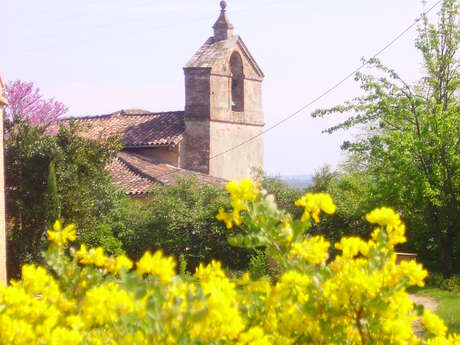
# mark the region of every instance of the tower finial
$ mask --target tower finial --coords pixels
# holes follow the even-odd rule
[[[221,12],[219,17],[213,27],[214,31],[214,37],[215,41],[218,41],[225,40],[233,36],[233,26],[228,19],[226,15],[226,11],[227,3],[225,0],[221,0],[223,1],[220,1]]]

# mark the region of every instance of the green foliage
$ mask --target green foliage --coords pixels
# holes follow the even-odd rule
[[[356,165],[348,164],[347,166],[343,166],[341,170],[332,171],[328,166],[324,167],[315,173],[312,184],[307,190],[316,193],[320,192],[329,194],[343,206],[333,215],[326,215],[319,225],[312,226],[312,232],[320,234],[323,233],[326,238],[331,241],[336,241],[344,236],[357,235],[363,238],[369,237],[372,229],[363,217],[363,211],[368,212],[377,206],[376,200],[369,200],[369,195],[372,189],[372,178],[362,171],[360,171]]]
[[[90,247],[103,247],[106,252],[111,255],[119,255],[124,252],[122,248],[122,242],[114,236],[112,229],[108,224],[102,224],[97,226],[91,231],[84,232],[79,239],[83,243],[84,243]]]
[[[95,240],[93,232],[99,224],[103,224],[107,216],[125,196],[113,183],[105,168],[108,163],[120,148],[119,139],[110,138],[103,142],[86,139],[78,136],[78,128],[73,122],[59,127],[58,133],[54,136],[47,135],[44,127],[31,125],[25,120],[18,119],[13,124],[6,122],[6,163],[7,167],[6,184],[6,198],[8,233],[8,268],[10,276],[17,277],[21,263],[41,260],[42,244],[46,237],[46,231],[52,220],[61,217],[78,225],[80,237],[101,245],[105,239]],[[110,243],[111,248],[116,248],[116,244]]]
[[[450,277],[445,279],[441,282],[440,287],[441,289],[453,292],[460,293],[460,275],[453,275]]]
[[[54,161],[50,161],[47,184],[47,189],[46,204],[47,208],[46,212],[47,218],[47,224],[49,228],[56,219],[61,219],[61,209],[59,200],[56,180],[55,165]]]
[[[394,245],[405,241],[405,227],[399,215],[387,207],[376,209],[366,215],[366,219],[375,226],[372,238],[366,241],[357,237],[345,237],[334,245],[341,253],[329,261],[329,243],[321,236],[312,236],[309,231],[313,222],[318,223],[322,212],[332,215],[337,209],[330,195],[307,193],[296,202],[305,209],[300,220],[277,208],[274,197],[246,178],[240,183],[233,181],[227,185],[232,211],[220,210],[218,216],[230,229],[233,238],[240,237],[239,245],[265,247],[268,257],[275,258],[279,268],[278,280],[252,279],[248,272],[229,277],[219,262],[213,260],[209,265],[200,265],[193,276],[176,275],[176,261],[161,251],[147,252],[135,263],[125,256],[107,256],[102,248],[73,247],[72,243],[77,238],[74,224],[63,227],[58,220],[48,233],[51,244],[45,254],[47,266],[23,265],[21,279],[7,287],[0,287],[0,300],[2,304],[0,343],[20,345],[37,344],[157,344],[208,345],[227,344],[243,345],[296,344],[389,344],[458,344],[459,335],[447,336],[447,327],[437,315],[425,309],[421,318],[426,334],[420,340],[412,328],[418,311],[407,293],[407,288],[424,285],[427,272],[414,261],[396,261]]]
[[[180,254],[182,255],[179,255],[179,275],[183,277],[187,275],[188,271],[187,270],[187,262],[184,254]]]
[[[460,332],[460,294],[438,289],[440,288],[424,288],[417,291],[417,294],[427,296],[436,299],[440,306],[436,310],[436,312],[445,322],[448,327],[450,333]]]
[[[290,186],[285,183],[279,178],[266,176],[263,172],[256,172],[256,180],[261,181],[263,189],[274,196],[279,208],[288,212],[292,214],[297,217],[300,216],[301,212],[300,208],[295,207],[294,202],[299,199],[302,195],[302,190],[297,189]]]
[[[435,272],[429,272],[426,282],[426,285],[430,287],[438,288],[440,287],[442,282],[444,279],[443,275],[439,273]]]
[[[147,250],[154,250],[162,248],[166,254],[173,255],[178,259],[182,254],[187,264],[187,270],[192,271],[201,262],[209,262],[213,257],[232,269],[239,269],[247,267],[249,252],[242,249],[232,248],[227,241],[227,231],[224,225],[216,220],[219,207],[228,203],[225,190],[215,186],[201,183],[196,178],[179,180],[176,184],[168,186],[159,184],[154,187],[148,200],[130,201],[125,203],[112,214],[111,226],[116,236],[120,239],[127,254],[133,259],[137,259]]]
[[[233,247],[228,244],[227,237],[228,232],[223,224],[216,220],[216,215],[220,207],[229,203],[225,189],[207,184],[200,183],[197,179],[181,179],[176,185],[156,185],[148,200],[124,200],[111,213],[109,224],[117,238],[122,242],[124,250],[132,259],[137,259],[147,250],[154,250],[162,248],[167,254],[174,255],[180,262],[185,262],[187,271],[193,271],[199,262],[209,262],[214,258],[219,260],[227,267],[234,270],[247,269],[251,251]],[[301,196],[301,192],[288,186],[276,178],[261,177],[263,186],[272,194],[282,207],[299,216],[302,210],[295,207],[293,202]],[[182,256],[184,261],[179,260]]]
[[[253,280],[257,280],[268,275],[269,271],[268,260],[265,251],[260,249],[255,249],[253,254],[250,258],[248,268],[250,275]]]
[[[444,0],[437,25],[431,25],[425,17],[415,44],[423,56],[425,74],[418,84],[412,86],[403,80],[397,72],[385,66],[375,58],[366,62],[374,71],[370,73],[357,73],[356,78],[366,94],[344,104],[329,109],[316,111],[312,116],[323,116],[335,113],[351,115],[343,122],[327,130],[329,133],[357,126],[366,130],[356,141],[344,143],[343,148],[353,154],[352,158],[359,162],[360,170],[371,178],[370,193],[364,193],[368,198],[370,207],[377,202],[391,205],[400,211],[408,226],[408,243],[428,265],[430,269],[441,270],[447,276],[460,266],[460,249],[456,246],[460,233],[460,104],[458,95],[460,90],[460,72],[456,58],[460,44],[460,30],[458,24],[458,3],[454,0]],[[438,262],[429,262],[436,253]]]

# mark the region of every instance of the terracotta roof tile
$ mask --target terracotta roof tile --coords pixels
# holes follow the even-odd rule
[[[97,116],[77,117],[64,119],[61,121],[68,121],[72,120],[79,124],[83,125],[81,135],[88,138],[99,138],[103,139],[113,135],[122,135],[125,148],[134,147],[147,147],[152,146],[175,145],[182,141],[185,128],[183,111],[154,113],[141,110],[124,110],[110,114]],[[57,131],[56,125],[49,128],[48,131],[51,135]]]
[[[155,183],[159,183],[168,185],[173,184],[181,178],[190,177],[197,177],[201,182],[211,184],[222,187],[228,182],[227,180],[175,167],[162,163],[158,163],[145,157],[135,154],[123,151],[118,154],[116,159],[107,167],[115,182],[120,185],[125,192],[129,195],[147,195]]]
[[[112,177],[114,182],[120,186],[126,194],[134,196],[137,195],[147,195],[153,186],[154,182],[152,180],[135,173],[128,166],[118,159],[116,158],[106,167]]]

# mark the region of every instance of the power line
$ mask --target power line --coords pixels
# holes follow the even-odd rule
[[[210,157],[208,161],[210,161],[237,149],[247,144],[271,131],[280,126],[284,123],[290,120],[329,94],[340,86],[369,64],[369,62],[365,61],[357,68],[348,74],[342,79],[315,98],[290,115],[284,118],[268,128],[244,141],[239,144]],[[414,27],[428,14],[444,0],[439,0],[426,11],[421,14],[415,21],[373,55],[372,59],[376,58],[389,48]],[[178,170],[153,177],[155,179],[160,178],[177,172],[181,170]]]
[[[208,160],[211,160],[234,150],[254,140],[272,130],[276,128],[293,118],[297,115],[302,112],[315,103],[333,91],[368,65],[368,61],[367,61],[346,76],[341,80],[321,94],[296,111],[290,115],[284,118],[260,133],[246,140],[239,144],[213,156]],[[427,14],[444,0],[440,0],[432,6],[427,12],[425,12],[419,17],[408,27],[375,54],[372,59],[378,58],[377,57],[390,47],[403,36],[409,31]]]

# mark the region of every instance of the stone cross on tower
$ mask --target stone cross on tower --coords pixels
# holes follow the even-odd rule
[[[4,173],[4,157],[3,134],[3,106],[8,105],[7,100],[3,96],[3,82],[0,73],[0,284],[7,284],[6,255],[6,241],[5,200]]]

